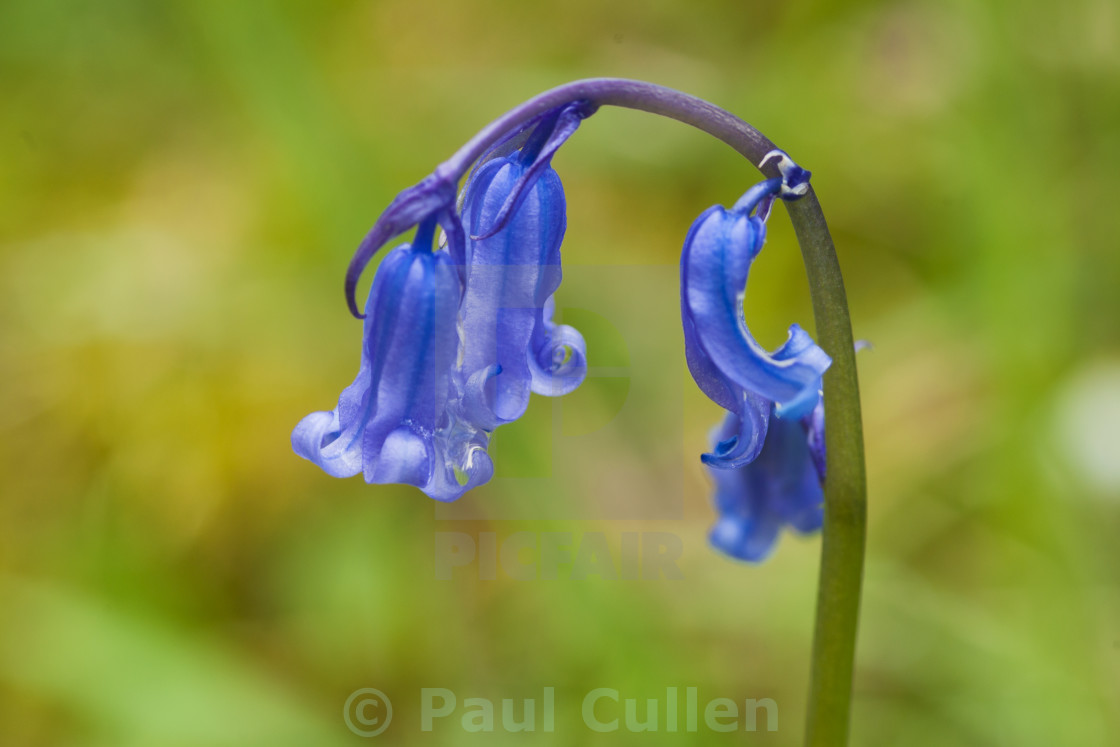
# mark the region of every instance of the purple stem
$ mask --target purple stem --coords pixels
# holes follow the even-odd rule
[[[674,119],[693,126],[723,141],[756,165],[776,147],[771,141],[742,119],[702,99],[671,89],[645,82],[618,78],[593,78],[571,82],[540,94],[512,109],[485,127],[435,170],[440,177],[458,182],[477,159],[505,135],[541,114],[575,101],[587,101],[595,106],[615,106],[645,111]],[[767,164],[766,176],[778,176],[776,165]]]

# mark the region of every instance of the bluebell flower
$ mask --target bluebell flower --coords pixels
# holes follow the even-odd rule
[[[738,430],[716,444],[714,451],[703,456],[705,463],[728,468],[740,467],[757,457],[765,438],[772,403],[776,403],[778,417],[797,419],[812,411],[818,400],[822,375],[832,361],[799,325],[791,325],[786,343],[771,353],[755,342],[744,320],[743,303],[750,266],[765,242],[765,219],[770,200],[782,190],[782,178],[774,178],[753,187],[729,210],[717,205],[704,212],[692,226],[685,241],[681,262],[681,302],[687,364],[696,383],[713,401],[737,415]]]
[[[292,435],[293,449],[334,477],[347,477],[361,473],[369,483],[403,483],[417,486],[436,499],[449,500],[489,478],[493,470],[488,458],[475,458],[480,447],[484,454],[485,440],[469,427],[464,429],[448,406],[452,370],[457,352],[456,318],[462,292],[456,267],[447,251],[432,251],[436,220],[430,217],[420,224],[413,245],[405,244],[390,252],[379,265],[366,304],[361,361],[358,376],[342,393],[334,411],[313,413],[299,422]]]
[[[801,533],[810,533],[820,529],[823,521],[823,501],[824,457],[823,434],[824,423],[823,404],[819,403],[812,412],[800,419],[778,418],[771,411],[764,443],[756,459],[742,467],[733,469],[719,468],[709,465],[708,472],[715,485],[714,503],[719,517],[709,534],[712,545],[732,557],[751,562],[760,562],[770,555],[783,528],[791,528]],[[741,429],[737,414],[729,412],[721,426],[713,433],[713,442],[718,443],[736,435]]]
[[[780,177],[755,185],[729,210],[721,206],[712,206],[695,221],[686,238],[681,260],[681,300],[687,359],[692,376],[709,397],[729,410],[738,411],[744,390],[776,403],[780,417],[802,417],[816,405],[821,376],[832,361],[799,325],[791,325],[787,342],[771,354],[753,339],[742,314],[748,270],[765,242],[765,217],[751,212],[781,189]]]
[[[531,392],[548,395],[563,395],[578,386],[586,375],[585,343],[576,329],[552,323],[553,296],[562,278],[560,249],[566,227],[566,206],[563,187],[550,161],[555,149],[569,136],[581,117],[579,112],[566,109],[538,125],[521,147],[509,154],[494,154],[475,169],[463,191],[462,214],[467,233],[465,290],[462,305],[462,354],[458,370],[463,387],[464,409],[471,420],[488,429],[518,419],[526,410]]]
[[[733,556],[756,561],[766,556],[783,525],[788,524],[807,532],[819,527],[824,438],[811,427],[818,422],[823,430],[822,375],[832,361],[799,325],[791,325],[787,341],[773,353],[756,343],[745,322],[743,304],[749,269],[765,242],[765,222],[775,197],[793,199],[806,192],[809,174],[780,153],[779,166],[782,176],[755,185],[729,210],[719,205],[706,210],[690,228],[681,257],[681,306],[688,367],[697,384],[715,402],[730,412],[714,434],[711,452],[701,455],[717,485],[716,504],[721,516],[712,534],[713,544]]]

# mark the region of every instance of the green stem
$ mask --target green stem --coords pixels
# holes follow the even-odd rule
[[[865,546],[866,522],[866,482],[860,405],[853,336],[841,272],[829,231],[815,193],[811,190],[803,199],[786,204],[801,248],[811,290],[818,342],[834,361],[824,378],[827,460],[825,513],[805,744],[809,747],[842,747],[848,743],[851,698]]]

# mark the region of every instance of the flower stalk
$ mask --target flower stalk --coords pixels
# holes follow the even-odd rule
[[[867,492],[860,403],[853,336],[843,281],[832,240],[815,193],[811,190],[804,198],[787,206],[802,253],[810,286],[818,341],[834,362],[824,378],[824,404],[829,419],[825,430],[827,469],[824,487],[825,512],[805,744],[809,747],[831,747],[847,745],[865,548]]]

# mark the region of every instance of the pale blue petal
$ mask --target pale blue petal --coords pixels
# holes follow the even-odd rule
[[[682,257],[682,304],[693,326],[692,344],[701,350],[692,352],[693,359],[705,356],[723,377],[772,401],[791,407],[812,409],[822,373],[831,361],[817,345],[804,346],[795,330],[791,330],[791,339],[782,349],[786,354],[777,358],[758,345],[751,335],[743,317],[743,297],[750,266],[764,239],[764,224],[755,217],[717,207],[702,215],[689,234]]]

